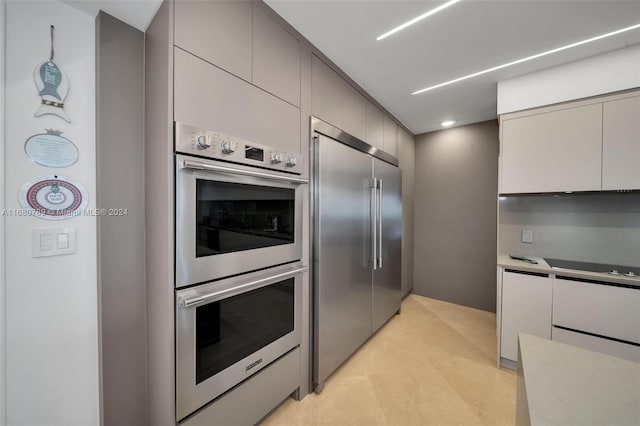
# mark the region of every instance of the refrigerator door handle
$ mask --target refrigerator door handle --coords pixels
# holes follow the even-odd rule
[[[377,254],[377,224],[378,220],[377,215],[377,190],[378,182],[377,178],[373,178],[371,189],[371,203],[370,207],[371,215],[371,239],[372,261],[372,269],[375,271],[377,268],[377,263],[378,259]]]
[[[378,185],[379,193],[377,198],[378,204],[378,213],[377,217],[378,221],[378,249],[378,268],[381,269],[383,268],[383,235],[382,231],[383,215],[383,179],[379,178],[378,181]]]

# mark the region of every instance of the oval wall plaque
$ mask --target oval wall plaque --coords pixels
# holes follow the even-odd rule
[[[79,155],[78,149],[72,141],[62,136],[62,132],[47,129],[45,134],[40,134],[34,135],[28,138],[25,143],[25,151],[28,157],[34,162],[42,166],[52,168],[63,168],[71,166],[77,162]]]

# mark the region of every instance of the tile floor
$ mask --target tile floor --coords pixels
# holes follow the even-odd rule
[[[402,313],[394,317],[327,381],[321,395],[311,394],[301,401],[287,400],[264,421],[264,426],[295,425],[477,425],[514,425],[515,414],[516,374],[510,371],[496,368],[495,314],[410,294],[402,303]]]

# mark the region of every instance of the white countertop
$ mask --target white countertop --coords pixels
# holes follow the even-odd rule
[[[519,335],[520,363],[518,367],[517,424],[527,424],[527,406],[529,424],[534,425],[636,425],[640,425],[640,364],[537,337],[522,333]]]
[[[540,273],[566,276],[585,279],[595,280],[628,285],[640,287],[640,277],[633,278],[622,276],[613,276],[609,274],[560,268],[552,268],[543,258],[526,256],[531,259],[536,260],[539,264],[531,264],[523,261],[512,259],[507,255],[499,255],[497,264],[501,267],[516,270]]]

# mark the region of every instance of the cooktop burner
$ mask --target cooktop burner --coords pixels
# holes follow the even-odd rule
[[[640,277],[640,268],[620,265],[604,264],[584,262],[568,260],[544,258],[544,260],[553,268],[571,269],[585,271],[603,273],[608,273],[612,275],[617,275],[631,277]]]

